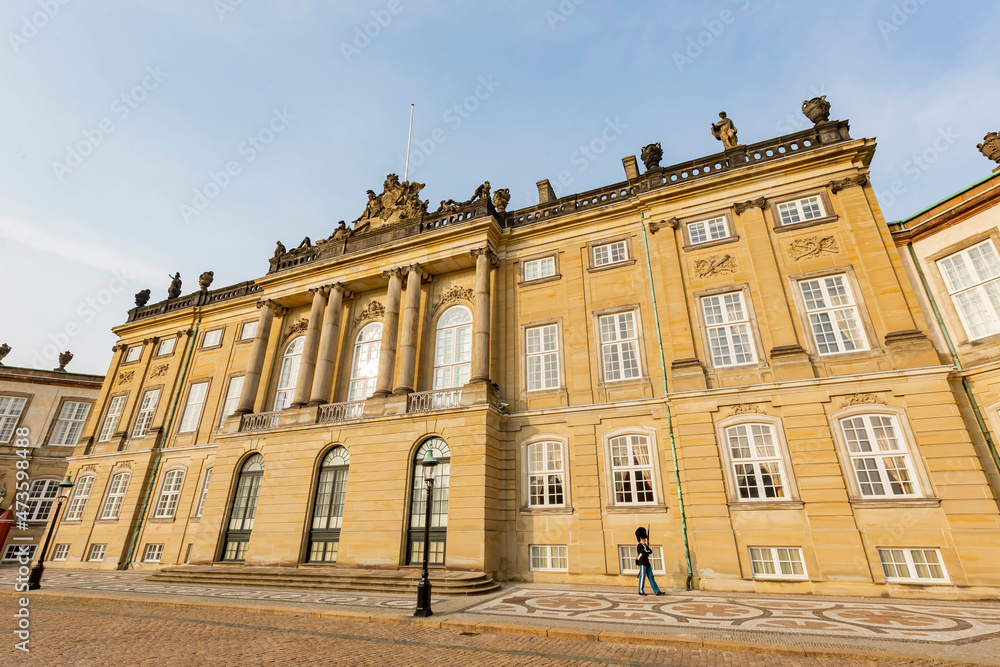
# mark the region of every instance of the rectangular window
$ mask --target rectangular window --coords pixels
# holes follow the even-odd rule
[[[778,547],[749,547],[752,573],[754,578],[779,578],[802,579],[806,578],[806,574],[802,559],[800,548]]]
[[[9,443],[25,406],[27,401],[26,397],[0,396],[0,443],[4,444]]]
[[[886,581],[934,581],[947,582],[949,579],[943,565],[939,549],[887,548],[878,548],[878,554]]]
[[[31,521],[38,521],[43,522],[48,520],[54,501],[57,495],[59,480],[54,479],[34,480],[29,490],[26,513],[26,520]]]
[[[67,561],[70,544],[68,543],[61,543],[54,546],[55,547],[52,558],[53,561]]]
[[[26,554],[29,560],[33,558],[38,545],[33,544],[9,544],[3,554],[3,561],[16,561],[22,554]]]
[[[819,354],[830,354],[868,349],[867,342],[863,333],[860,316],[844,273],[823,278],[799,281],[799,285],[807,312],[809,323]]]
[[[214,347],[220,345],[223,331],[222,329],[216,329],[205,333],[202,344],[202,348]]]
[[[160,341],[157,351],[157,356],[161,356],[170,354],[174,351],[176,343],[176,338],[168,338]]]
[[[235,413],[241,396],[244,382],[244,376],[238,376],[230,379],[219,424],[220,428],[224,425],[225,420],[230,416]]]
[[[988,240],[937,261],[949,292],[969,337],[973,340],[1000,333],[1000,260],[991,241]]]
[[[781,225],[788,225],[820,218],[825,217],[821,199],[817,196],[813,196],[790,202],[778,204],[777,209],[780,217]]]
[[[781,455],[770,424],[741,424],[726,429],[726,435],[734,472],[735,485],[740,500],[767,500],[787,499]]]
[[[108,492],[100,518],[103,520],[117,520],[120,512],[130,479],[130,473],[119,473],[113,477],[109,486]]]
[[[105,556],[106,548],[107,544],[92,544],[88,556],[88,561],[103,561]]]
[[[135,345],[128,348],[125,356],[124,363],[128,363],[138,361],[141,357],[142,349],[142,345]]]
[[[527,450],[527,455],[529,498],[529,506],[533,507],[556,506],[564,506],[564,467],[562,442],[542,442],[528,445]]]
[[[720,367],[756,363],[756,358],[748,312],[744,304],[742,291],[701,298],[713,366]]]
[[[87,476],[78,480],[74,490],[73,497],[68,507],[66,516],[66,520],[79,520],[81,519],[92,488],[95,476]]]
[[[620,563],[620,572],[623,574],[634,574],[639,572],[639,566],[635,563],[638,556],[637,548],[635,545],[627,546],[618,546]],[[665,574],[665,570],[661,546],[650,546],[653,552],[650,556],[650,564],[655,574]]]
[[[605,382],[624,380],[641,377],[639,357],[638,335],[635,311],[599,316],[599,326],[601,341],[601,351]]]
[[[122,414],[126,398],[124,394],[112,398],[109,405],[97,442],[105,442],[109,441],[117,429],[120,418]]]
[[[626,261],[629,259],[627,247],[627,243],[623,240],[603,245],[593,247],[593,266],[598,267]]]
[[[184,475],[182,470],[175,470],[170,472],[165,476],[159,500],[155,511],[154,518],[172,518],[177,506]]]
[[[840,420],[854,474],[862,496],[880,498],[918,495],[918,489],[913,475],[906,446],[899,434],[894,417],[885,415],[863,415]]]
[[[258,321],[250,321],[252,322],[247,322],[242,326],[239,340],[243,341],[255,338],[258,327]]]
[[[195,514],[196,517],[201,517],[206,499],[212,474],[213,469],[210,468],[206,473]]]
[[[547,257],[523,262],[523,281],[527,282],[530,281],[548,277],[555,275],[555,257]]]
[[[193,432],[197,431],[200,421],[209,385],[208,381],[191,384],[179,429],[179,433]]]
[[[525,335],[527,390],[531,391],[558,388],[560,383],[558,345],[558,332],[557,325],[552,324],[525,329]]]
[[[725,238],[729,236],[728,227],[726,218],[723,216],[708,220],[691,223],[687,225],[689,243],[692,245]]]
[[[143,562],[160,562],[164,546],[163,544],[147,544],[145,550],[143,557]]]
[[[530,545],[530,570],[535,571],[540,571],[544,570],[553,571],[568,571],[568,565],[567,546],[563,545]]]
[[[609,443],[611,452],[612,470],[615,504],[619,505],[640,504],[653,504],[655,500],[653,480],[653,461],[649,437],[642,435],[626,435],[612,438]]]
[[[53,431],[49,444],[61,446],[75,446],[86,420],[90,407],[90,403],[66,401],[63,405]]]
[[[145,437],[152,422],[161,389],[150,389],[144,393],[136,420],[132,435],[133,438]]]

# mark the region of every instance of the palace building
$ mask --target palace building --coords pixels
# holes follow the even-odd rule
[[[902,232],[890,233],[867,177],[876,142],[850,137],[848,122],[829,120],[829,103],[819,97],[802,105],[815,127],[758,143],[741,144],[734,123],[723,114],[711,131],[724,145],[721,153],[663,168],[659,143],[623,159],[624,181],[557,199],[547,179],[538,183],[538,205],[507,211],[510,194],[484,183],[467,202],[444,201],[435,213],[420,198],[421,185],[390,174],[353,227],[342,223],[328,238],[289,250],[279,243],[264,276],[217,290],[203,273],[199,290],[183,295],[178,275],[165,302],[149,303],[147,290],[115,332],[120,338],[92,418],[69,464],[76,486],[54,538],[57,567],[164,569],[154,576],[238,577],[240,572],[409,572],[428,554],[438,573],[476,573],[495,580],[632,585],[635,573],[635,529],[648,527],[655,571],[668,586],[720,590],[973,598],[1000,594],[1000,486],[995,463],[960,379],[969,376],[991,429],[1000,405],[993,374],[975,376],[974,366],[996,359],[998,329],[960,341],[958,370],[928,301],[898,250]],[[430,449],[439,461],[428,544],[424,544],[425,493],[419,463]],[[996,232],[996,219],[986,219],[968,236],[975,243]],[[998,262],[963,248],[954,250],[969,262]],[[992,282],[974,287],[989,299]]]

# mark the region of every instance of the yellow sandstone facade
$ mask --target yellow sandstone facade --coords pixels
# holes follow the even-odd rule
[[[440,460],[431,533],[431,562],[449,570],[483,572],[499,580],[633,584],[635,528],[647,526],[661,584],[702,589],[974,598],[1000,592],[1000,513],[979,446],[969,433],[950,360],[934,348],[926,318],[866,178],[875,141],[849,138],[847,123],[822,119],[808,131],[746,146],[723,127],[724,152],[677,166],[660,167],[655,145],[643,150],[644,171],[628,156],[622,183],[558,199],[541,180],[538,206],[507,212],[509,193],[482,186],[468,203],[445,202],[432,214],[418,197],[421,186],[390,176],[351,230],[343,225],[326,240],[287,251],[280,243],[263,278],[218,290],[208,289],[131,310],[98,402],[98,413],[70,464],[76,481],[93,476],[92,493],[79,518],[61,520],[54,542],[68,545],[67,566],[156,568],[175,564],[404,569],[422,559],[424,496],[418,463],[429,446]]]

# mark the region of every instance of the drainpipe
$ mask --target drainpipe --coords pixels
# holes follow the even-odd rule
[[[655,289],[652,275],[646,228],[644,221],[644,213],[640,212],[641,223],[647,270],[652,300],[654,319],[662,374],[664,398],[667,415],[669,439],[675,473],[677,478],[677,492],[687,573],[686,582],[686,589],[691,590],[693,577],[685,509],[681,484],[681,473],[679,468],[676,445],[672,420],[672,414],[668,398],[667,372],[665,361],[661,330],[659,323]]]
[[[180,396],[182,395],[191,357],[197,341],[199,327],[202,318],[199,316],[189,341],[188,347],[180,377],[170,410],[165,428],[162,434],[153,469],[144,497],[138,521],[132,534],[128,555],[124,562],[120,564],[120,569],[126,570],[132,561],[136,546],[143,524],[144,519],[152,491],[155,486],[155,482],[162,456],[163,447],[168,437],[175,415]]]
[[[912,244],[907,242],[907,248],[933,310],[940,329],[945,339],[955,366],[958,371],[963,371],[961,362],[944,322]],[[1000,456],[986,424],[977,401],[974,396],[967,378],[962,376],[962,384],[990,453],[994,464],[1000,473]]]

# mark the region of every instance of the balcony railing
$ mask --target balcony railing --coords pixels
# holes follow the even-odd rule
[[[353,401],[321,405],[318,412],[317,423],[330,423],[361,419],[363,415],[364,407],[364,401]]]
[[[420,413],[459,407],[461,403],[462,389],[446,389],[440,390],[412,393],[408,395],[407,413]]]
[[[239,432],[250,432],[271,430],[277,428],[280,414],[280,411],[267,412],[252,414],[247,414],[242,416]]]

